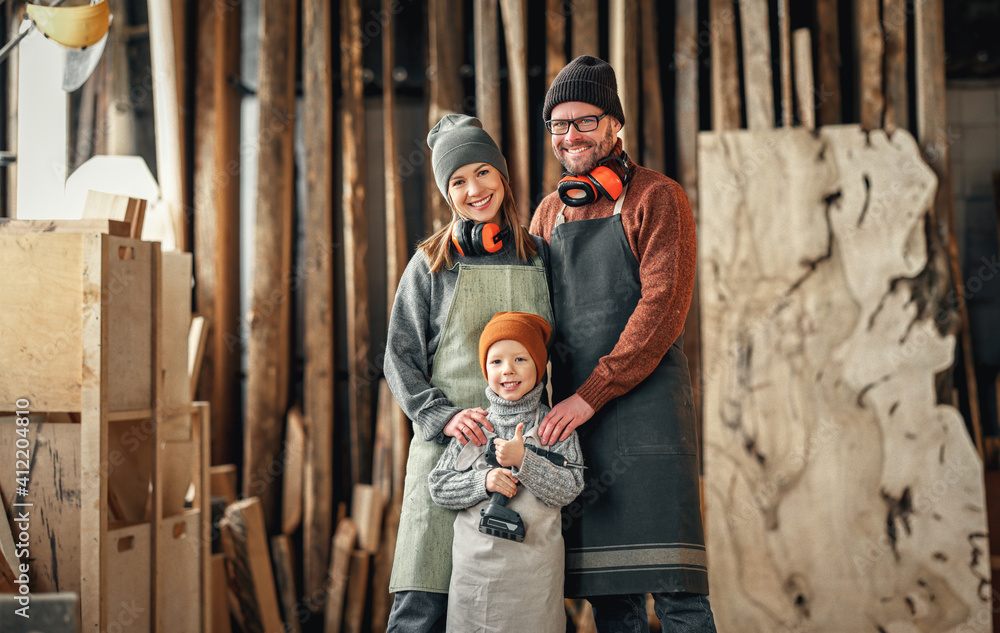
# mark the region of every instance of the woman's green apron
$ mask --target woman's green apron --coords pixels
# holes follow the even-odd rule
[[[458,279],[443,334],[432,361],[430,384],[441,390],[453,405],[464,409],[489,406],[485,395],[486,383],[478,358],[478,340],[483,328],[496,312],[520,311],[538,314],[552,323],[553,319],[546,272],[537,256],[532,265],[474,265],[458,264]],[[447,594],[451,572],[453,525],[457,513],[435,505],[429,495],[427,478],[443,452],[445,444],[423,440],[417,429],[410,444],[404,488],[404,497],[390,585],[390,592],[416,590]]]

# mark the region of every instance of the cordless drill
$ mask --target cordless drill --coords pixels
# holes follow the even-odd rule
[[[508,499],[502,493],[494,492],[491,496],[488,505],[481,510],[481,518],[479,526],[479,531],[486,534],[519,542],[523,542],[525,538],[525,527],[519,513],[506,507]],[[495,437],[490,437],[488,441],[485,454],[488,464],[493,467],[501,467],[497,460],[494,443]]]

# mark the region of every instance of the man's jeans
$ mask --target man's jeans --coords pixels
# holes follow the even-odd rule
[[[401,591],[395,593],[394,601],[390,613],[388,622],[387,633],[444,633],[446,629],[446,619],[448,595],[421,591]]]
[[[715,633],[716,629],[710,605],[706,596],[688,593],[654,593],[654,610],[661,624],[662,633]],[[642,594],[625,595],[593,597],[589,599],[593,608],[596,625],[598,633],[649,633],[646,603],[646,596]]]

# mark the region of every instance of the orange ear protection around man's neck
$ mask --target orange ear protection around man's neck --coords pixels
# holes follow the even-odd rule
[[[507,228],[501,229],[499,225],[493,222],[477,223],[471,220],[459,217],[454,221],[451,239],[453,245],[459,254],[465,256],[483,256],[498,252],[503,246],[503,240],[511,234]]]
[[[627,157],[624,153],[620,156],[609,156],[601,160],[591,172],[583,175],[577,175],[565,173],[557,188],[560,199],[566,205],[572,207],[583,206],[595,201],[602,196],[612,201],[617,201],[629,179],[629,166]],[[616,163],[620,167],[624,177],[619,176],[614,169],[604,164],[610,162]]]

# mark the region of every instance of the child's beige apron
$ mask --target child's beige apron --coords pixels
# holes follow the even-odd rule
[[[474,265],[458,264],[458,279],[441,340],[432,360],[430,384],[441,390],[453,405],[461,408],[488,407],[485,391],[487,385],[478,359],[478,341],[482,330],[495,313],[503,311],[520,311],[538,314],[553,324],[553,318],[546,272],[537,256],[532,265]],[[433,441],[424,441],[419,430],[414,427],[414,436],[410,444],[404,488],[404,497],[390,585],[390,592],[416,590],[447,594],[450,580],[453,528],[456,512],[436,506],[430,498],[427,479],[446,445]]]
[[[547,506],[521,485],[506,506],[519,513],[525,525],[525,540],[521,543],[479,533],[480,509],[487,507],[488,500],[458,514],[454,524],[455,541],[447,620],[447,633],[494,632],[564,633],[566,629],[564,601],[564,546],[561,529],[561,508]],[[466,452],[478,453],[472,467],[477,470],[489,470],[483,449],[469,443],[455,466],[459,469],[472,461]],[[536,421],[530,431],[524,433],[525,442],[539,447]]]

